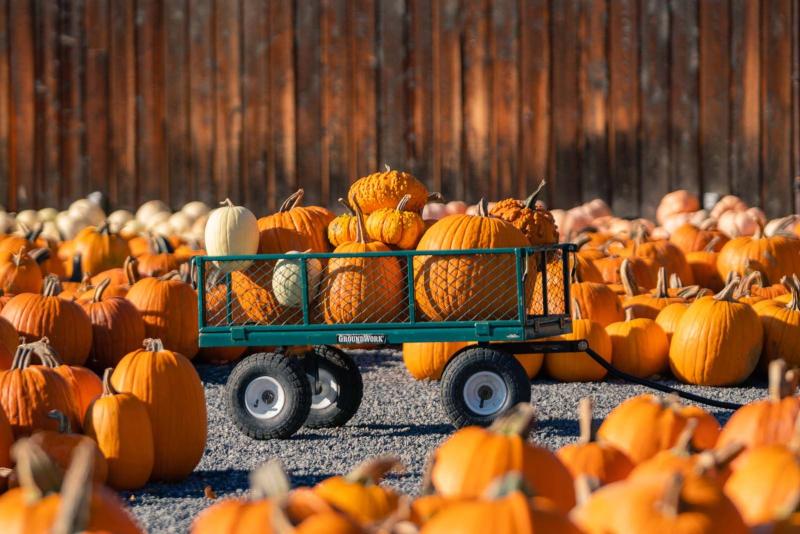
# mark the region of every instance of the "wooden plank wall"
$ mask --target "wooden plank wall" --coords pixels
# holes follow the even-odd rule
[[[568,207],[599,195],[622,216],[651,215],[661,195],[674,188],[737,194],[777,215],[794,210],[793,180],[800,171],[800,119],[799,0],[0,0],[0,204],[12,209],[66,204],[96,188],[107,192],[114,206],[131,207],[149,198],[162,198],[176,207],[195,197],[210,202],[229,197],[265,214],[300,185],[311,202],[333,205],[354,179],[386,164],[410,170],[448,198],[523,196],[544,176],[550,181],[546,196],[553,207]]]

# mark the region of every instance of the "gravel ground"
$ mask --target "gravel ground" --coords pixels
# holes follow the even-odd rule
[[[366,457],[383,453],[399,453],[407,467],[405,473],[390,476],[387,483],[405,492],[415,493],[419,485],[424,462],[428,452],[453,432],[439,405],[437,383],[413,381],[405,371],[398,352],[353,351],[364,377],[364,399],[358,414],[343,428],[324,430],[302,430],[288,441],[255,441],[240,434],[229,421],[223,406],[223,387],[232,367],[198,366],[205,385],[208,407],[208,442],[204,457],[194,474],[181,484],[152,484],[139,491],[123,493],[138,519],[149,532],[187,532],[193,518],[214,501],[204,498],[204,486],[211,486],[219,497],[243,495],[247,488],[249,471],[265,460],[276,457],[285,464],[295,485],[313,484],[326,477],[347,471]],[[573,441],[579,433],[574,413],[579,398],[591,394],[595,401],[595,415],[598,420],[626,398],[647,391],[642,387],[616,382],[569,384],[537,379],[532,385],[532,397],[538,413],[538,424],[534,440],[554,449]],[[684,387],[690,391],[725,400],[743,402],[763,397],[766,393],[763,382],[735,388]],[[712,409],[713,413],[724,423],[730,412]]]

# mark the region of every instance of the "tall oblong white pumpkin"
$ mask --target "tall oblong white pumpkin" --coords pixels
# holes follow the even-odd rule
[[[210,213],[205,229],[205,243],[207,254],[213,256],[246,255],[258,253],[259,235],[257,220],[254,214],[246,207],[234,205],[229,198],[222,202],[220,207]],[[218,262],[218,267],[225,272],[230,272],[236,270],[243,270],[250,266],[250,262]]]

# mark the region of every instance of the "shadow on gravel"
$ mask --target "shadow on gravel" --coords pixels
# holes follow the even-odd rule
[[[204,494],[204,488],[209,485],[216,493],[226,493],[234,491],[247,489],[249,485],[248,475],[250,471],[237,469],[228,469],[224,470],[198,470],[194,472],[185,480],[177,484],[171,483],[150,483],[142,489],[134,492],[123,492],[123,495],[133,494],[137,496],[167,498],[202,498]],[[138,499],[131,504],[135,505],[140,501]]]
[[[553,418],[549,419],[544,419],[537,421],[534,432],[543,432],[544,434],[565,437],[578,437],[580,433],[578,422],[574,419],[558,418]],[[592,428],[598,429],[603,420],[602,418],[593,418]]]
[[[352,425],[353,428],[363,429],[373,431],[377,431],[382,435],[397,437],[404,436],[443,435],[448,435],[455,431],[453,426],[449,424],[432,424],[410,425],[398,425],[374,423],[358,424]],[[366,433],[363,435],[372,435]]]
[[[207,384],[224,385],[226,382],[234,366],[233,364],[220,365],[202,364],[197,364],[196,367],[202,381]]]

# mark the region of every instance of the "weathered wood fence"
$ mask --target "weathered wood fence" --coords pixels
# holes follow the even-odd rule
[[[735,193],[775,214],[793,209],[792,177],[800,175],[799,0],[0,0],[0,202],[10,208],[63,204],[93,189],[107,190],[114,205],[129,206],[156,196],[176,205],[195,197],[211,201],[229,196],[265,213],[298,185],[307,189],[309,201],[331,203],[344,193],[350,181],[384,164],[409,169],[447,197],[475,200],[482,196],[524,195],[543,175],[549,179],[550,204],[565,207],[595,196],[607,198],[621,215],[651,213],[661,194],[673,188]]]

